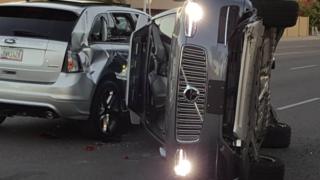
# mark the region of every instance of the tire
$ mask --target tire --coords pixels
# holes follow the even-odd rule
[[[287,148],[290,146],[291,140],[291,135],[292,131],[290,126],[284,123],[277,123],[277,124],[269,126],[264,140],[262,146],[264,148]]]
[[[92,104],[91,109],[89,121],[90,121],[90,134],[95,138],[104,142],[117,141],[121,141],[121,132],[122,128],[125,123],[124,118],[121,114],[121,109],[120,105],[121,101],[121,97],[119,93],[120,92],[118,86],[114,82],[110,81],[105,81],[98,85],[95,93]]]
[[[0,116],[0,124],[1,124],[6,120],[6,116]]]
[[[255,8],[256,8],[258,12],[258,16],[262,18],[265,26],[270,27],[284,28],[291,27],[295,25],[297,21],[299,10],[299,6],[297,2],[293,0],[252,0],[253,4]]]
[[[250,171],[249,180],[284,180],[285,170],[285,166],[283,162],[279,159],[274,157],[268,156],[260,156],[260,157],[259,161],[255,161],[250,163]]]

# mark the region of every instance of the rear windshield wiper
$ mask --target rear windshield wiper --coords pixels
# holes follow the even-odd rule
[[[44,35],[34,32],[22,30],[14,30],[13,33],[14,31],[14,36],[30,37],[46,38],[48,38],[48,36]]]

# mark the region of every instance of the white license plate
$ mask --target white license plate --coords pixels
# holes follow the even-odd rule
[[[23,49],[18,48],[4,47],[0,47],[0,59],[9,60],[18,61],[22,61],[23,55]]]

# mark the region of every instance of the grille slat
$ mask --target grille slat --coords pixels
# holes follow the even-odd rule
[[[191,103],[185,99],[185,97],[181,95],[180,95],[177,97],[178,99],[181,103],[190,104],[192,105],[192,107],[188,107],[194,109],[195,107],[194,103]],[[205,102],[205,99],[202,94],[198,99],[197,102],[198,107],[204,107],[202,106]]]
[[[197,135],[201,133],[201,130],[192,130],[188,129],[190,130],[184,130],[180,129],[179,128],[178,133],[183,134],[193,135]]]
[[[190,72],[186,71],[188,72],[185,71],[186,76],[198,77],[202,78],[206,78],[207,77],[202,75],[204,74],[197,72]]]
[[[201,49],[200,48],[196,48],[196,49],[192,47],[190,48],[186,46],[184,49],[185,50],[184,54],[196,54],[202,56],[200,55],[205,56],[205,52]]]
[[[186,46],[183,50],[180,71],[178,81],[177,99],[176,118],[176,137],[178,142],[185,143],[189,143],[196,142],[199,140],[202,127],[203,123],[202,120],[205,113],[206,92],[207,74],[207,59],[205,50],[197,47],[190,46]],[[196,102],[202,117],[200,117],[193,102],[189,102],[185,97],[184,92],[188,84],[189,85],[199,90],[200,94]],[[181,69],[183,69],[184,75],[183,74]],[[187,81],[186,83],[185,78]]]
[[[192,74],[192,71],[206,71],[206,68],[204,67],[198,66],[192,65],[194,66],[185,64],[183,66],[184,71],[191,72]]]
[[[196,125],[202,125],[202,122],[200,121],[195,121],[192,119],[183,118],[179,118],[179,123],[177,124],[181,124]]]
[[[198,114],[196,113],[191,114],[187,114],[179,113],[179,116],[177,116],[178,121],[180,118],[185,119],[194,119],[194,121],[201,121]]]
[[[189,59],[185,58],[183,59],[185,64],[190,65],[194,65],[195,64],[194,61],[193,61]],[[203,62],[199,61],[200,62],[196,62],[198,63],[196,64],[203,65],[205,66],[205,62]]]
[[[196,129],[201,130],[202,126],[201,124],[179,124],[176,126],[180,129],[188,130],[192,130],[196,128]]]
[[[187,108],[180,108],[178,112],[181,113],[185,113],[186,115],[195,113],[198,113],[191,110],[193,109]],[[200,110],[200,113],[202,114],[205,112],[202,110]]]
[[[188,81],[190,85],[191,85],[201,90],[205,89],[203,87],[203,85],[205,83],[200,83],[189,81]],[[182,86],[182,88],[185,88],[187,84],[188,83],[184,82],[184,79],[179,79],[180,82],[179,83],[180,86]]]
[[[202,83],[206,83],[204,79],[203,81],[203,77],[191,77],[187,80],[193,82],[201,84],[200,83],[204,84]],[[180,80],[184,81],[184,78],[180,78]]]
[[[180,108],[194,108],[194,104],[186,103],[181,102],[178,106]],[[204,108],[204,105],[199,105],[198,103],[198,107],[200,108]]]

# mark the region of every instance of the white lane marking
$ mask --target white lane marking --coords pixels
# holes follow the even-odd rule
[[[306,45],[302,45],[292,46],[288,46],[284,47],[284,45],[279,46],[277,49],[280,50],[290,49],[301,48],[311,48],[314,46]]]
[[[305,65],[307,66],[303,66],[290,68],[290,70],[298,70],[312,68],[320,66],[318,65]]]
[[[303,51],[289,52],[275,53],[276,56],[280,56],[293,55],[298,55],[303,54],[303,55],[307,54],[316,53],[320,53],[320,50],[315,50],[311,51]]]
[[[276,109],[280,111],[292,108],[306,104],[311,103],[317,101],[319,101],[320,99],[320,98],[313,98],[311,99],[310,99],[296,103],[280,107],[279,107]]]

